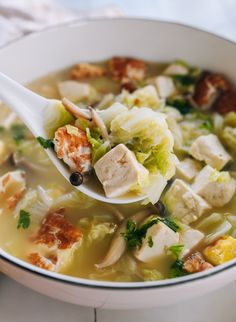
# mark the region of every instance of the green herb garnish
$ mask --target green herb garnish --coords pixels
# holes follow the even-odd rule
[[[30,223],[30,215],[27,211],[23,210],[20,210],[19,218],[17,226],[17,229],[24,228],[22,229],[27,229],[29,227]]]
[[[169,250],[175,258],[175,259],[179,259],[180,256],[183,250],[184,246],[185,245],[176,244],[178,245],[172,245],[170,248],[169,246]]]
[[[192,112],[192,107],[187,100],[186,100],[182,98],[177,98],[173,99],[169,98],[168,100],[167,98],[167,105],[171,106],[177,109],[180,113],[184,115]]]
[[[155,216],[151,216],[149,220],[147,220],[144,224],[137,228],[137,224],[131,219],[130,218],[127,222],[126,228],[126,232],[122,234],[124,238],[127,243],[128,248],[131,249],[138,247],[141,247],[143,239],[146,237],[147,230],[155,224],[156,224],[160,221],[166,225],[175,232],[177,232],[180,228],[178,224],[172,219],[167,217],[166,218],[162,218]],[[151,237],[151,235],[148,239],[148,243],[149,247],[153,247],[153,241]]]
[[[153,240],[151,236],[149,236],[148,239],[148,244],[150,248],[152,248],[154,243],[153,244]]]
[[[18,144],[23,140],[26,138],[26,132],[27,130],[25,126],[20,124],[15,124],[13,125],[12,125],[10,129],[12,136],[16,143],[17,144]]]
[[[49,148],[53,148],[54,146],[53,140],[51,139],[45,139],[42,137],[37,137],[37,139],[41,146],[45,149]]]
[[[153,217],[145,223],[139,227],[137,227],[137,224],[131,219],[127,220],[126,231],[123,235],[124,238],[127,243],[127,245],[129,249],[133,249],[137,247],[141,247],[142,243],[142,241],[146,236],[147,230],[151,227],[158,222],[159,219],[157,218],[153,218]],[[148,245],[151,247],[153,246]]]
[[[175,232],[179,231],[180,230],[180,226],[171,218],[169,217],[165,217],[167,218],[159,218],[159,220],[165,224],[171,229]]]
[[[213,123],[211,119],[209,119],[205,121],[200,125],[200,129],[205,129],[209,131],[209,132],[213,132],[214,131],[214,127]]]
[[[175,81],[180,83],[181,85],[186,86],[192,85],[195,84],[196,80],[197,79],[193,76],[189,75],[171,75],[172,79]]]
[[[183,264],[184,266],[184,262],[181,260],[177,259],[172,265],[170,271],[170,277],[172,278],[184,276],[188,274],[184,269]]]

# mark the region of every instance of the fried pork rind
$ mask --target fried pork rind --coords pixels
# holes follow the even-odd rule
[[[25,172],[20,170],[15,170],[17,171],[12,171],[7,173],[1,177],[0,178],[0,202],[4,209],[5,208],[11,210],[15,208],[18,203],[23,196],[25,192],[26,188]]]
[[[200,252],[195,252],[185,259],[183,266],[183,269],[189,273],[194,273],[204,271],[213,267],[210,263],[206,262]]]
[[[224,93],[230,90],[230,86],[231,87],[229,83],[223,76],[218,74],[206,73],[198,82],[196,85],[194,96],[194,100],[199,107],[204,110],[210,109],[215,101],[219,97],[221,93]]]
[[[70,125],[65,126],[60,128],[55,132],[54,142],[55,146],[55,150],[59,159],[63,159],[64,162],[69,166],[72,171],[77,171],[81,173],[81,174],[85,174],[91,170],[92,157],[91,150],[91,146],[88,140],[85,132],[74,126]]]
[[[90,78],[99,77],[103,76],[106,72],[102,67],[91,64],[85,63],[80,63],[82,64],[78,64],[73,67],[70,73],[70,78],[74,80],[82,79],[86,78]]]
[[[67,219],[65,215],[65,210],[62,208],[52,212],[51,212],[46,216],[42,222],[40,227],[35,237],[32,238],[33,243],[38,246],[38,251],[29,254],[28,259],[32,264],[37,266],[41,268],[47,269],[53,271],[60,272],[67,268],[70,264],[73,257],[74,251],[78,248],[81,243],[82,239],[82,232],[77,228],[72,225]]]
[[[147,69],[146,65],[143,61],[131,58],[123,57],[113,57],[113,58],[109,60],[108,64],[114,80],[119,81],[121,85],[121,87],[126,89],[130,92],[135,91],[136,87],[135,81],[141,81],[145,78],[146,74],[146,69]]]

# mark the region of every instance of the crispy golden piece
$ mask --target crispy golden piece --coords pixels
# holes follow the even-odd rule
[[[210,263],[206,262],[200,252],[195,252],[185,259],[183,267],[185,271],[186,271],[189,273],[194,273],[203,271],[209,269],[213,267]]]
[[[72,225],[66,218],[64,212],[63,208],[48,214],[43,221],[41,226],[34,240],[35,244],[45,244],[49,247],[55,246],[59,249],[66,249],[70,248],[77,242],[81,240],[82,234],[80,230]]]
[[[91,150],[91,146],[88,140],[85,132],[74,126],[70,125],[65,126],[60,128],[55,132],[54,142],[55,146],[55,150],[59,159],[63,159],[64,162],[69,166],[72,171],[77,171],[81,173],[81,174],[85,174],[91,170],[92,158]]]
[[[105,70],[102,67],[91,64],[83,63],[82,63],[74,66],[70,73],[70,78],[74,80],[89,78],[99,77],[104,75],[105,74]]]

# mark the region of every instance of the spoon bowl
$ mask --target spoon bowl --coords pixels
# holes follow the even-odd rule
[[[36,138],[39,137],[48,138],[48,134],[45,128],[45,117],[49,114],[55,113],[55,105],[60,103],[60,101],[51,99],[47,99],[31,91],[10,78],[2,73],[0,73],[0,99],[16,113]],[[105,195],[101,185],[95,176],[91,176],[87,181],[78,186],[73,186],[77,189],[90,197],[103,202],[117,204],[125,204],[137,202],[146,198],[146,195],[138,196],[134,193],[126,194],[118,198],[107,198]],[[71,174],[70,169],[60,160],[57,157],[55,152],[51,149],[45,149],[50,159],[57,169],[64,177],[68,182]],[[90,111],[85,110],[85,113]]]

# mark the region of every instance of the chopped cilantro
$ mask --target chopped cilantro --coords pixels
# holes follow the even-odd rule
[[[13,124],[10,129],[12,136],[16,143],[18,144],[23,140],[25,139],[27,130],[25,126],[21,124]]]
[[[160,217],[153,215],[155,216],[151,216],[149,220],[147,220],[144,224],[137,228],[137,224],[131,219],[130,218],[127,222],[126,228],[126,232],[122,234],[124,238],[127,243],[128,248],[131,249],[138,247],[141,247],[143,239],[146,237],[147,230],[155,224],[159,222],[160,221],[167,225],[167,226],[175,232],[177,232],[180,228],[178,224],[172,219],[168,217],[164,218],[160,218]],[[148,243],[149,247],[153,247],[153,241],[151,237],[151,235],[148,239]]]
[[[150,248],[152,248],[154,243],[153,244],[153,240],[151,236],[149,236],[148,240],[148,244]]]
[[[27,229],[29,227],[30,223],[30,215],[27,211],[23,210],[20,210],[19,221],[18,219],[17,229],[24,228],[22,229]]]
[[[200,126],[201,129],[205,129],[209,131],[209,132],[213,132],[214,131],[214,127],[213,123],[211,119],[208,119],[204,121]]]
[[[133,249],[137,247],[141,247],[142,243],[142,241],[146,236],[147,230],[151,227],[158,222],[159,219],[157,218],[153,218],[152,216],[152,218],[139,227],[137,227],[137,224],[131,219],[127,220],[126,231],[123,235],[129,249]]]
[[[186,99],[182,98],[176,98],[174,99],[171,98],[167,99],[167,105],[171,106],[177,109],[180,113],[184,115],[190,113],[192,111],[192,107]]]
[[[173,256],[177,259],[179,259],[180,256],[183,250],[184,246],[185,245],[178,244],[177,245],[173,245],[170,247],[169,248],[169,249]]]
[[[185,263],[181,260],[177,259],[172,265],[170,271],[170,277],[172,278],[179,277],[189,274],[184,270],[183,265]]]
[[[171,229],[175,232],[179,231],[180,230],[180,226],[171,218],[169,217],[165,217],[167,218],[159,218],[159,220],[165,224]]]
[[[37,139],[41,146],[45,149],[49,148],[53,148],[54,146],[53,140],[49,139],[45,139],[42,137],[37,137]]]

